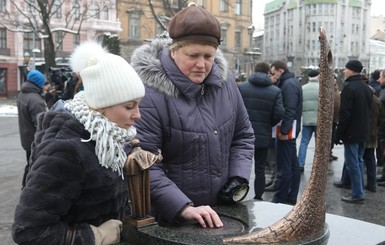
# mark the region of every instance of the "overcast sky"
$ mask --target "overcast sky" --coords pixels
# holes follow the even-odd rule
[[[258,27],[262,28],[263,26],[263,13],[265,4],[272,1],[273,0],[253,0],[253,21],[258,29]],[[372,0],[371,13],[372,16],[384,15],[385,7],[385,1],[383,0]]]

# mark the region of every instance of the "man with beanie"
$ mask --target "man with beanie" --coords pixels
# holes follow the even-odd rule
[[[130,213],[127,177],[123,168],[127,159],[127,155],[123,148],[124,144],[134,139],[137,131],[133,126],[134,122],[140,119],[139,104],[145,92],[142,81],[126,60],[119,56],[110,53],[97,42],[89,41],[78,45],[70,59],[72,70],[78,73],[83,82],[84,91],[77,93],[72,100],[59,100],[49,111],[38,116],[38,126],[32,146],[29,171],[15,213],[11,233],[16,244],[77,244],[106,245],[119,243],[122,230],[122,223]]]
[[[19,128],[19,132],[21,144],[23,148],[26,152],[26,158],[27,162],[24,173],[22,181],[22,186],[25,187],[25,181],[26,175],[28,171],[28,163],[31,153],[31,145],[34,139],[34,135],[36,131],[37,123],[37,116],[39,113],[47,111],[48,109],[44,99],[41,94],[42,93],[42,89],[46,81],[45,77],[40,71],[36,70],[32,70],[28,73],[26,82],[22,84],[21,89],[17,97],[18,120]]]
[[[344,73],[345,79],[345,85],[341,92],[341,99],[338,123],[336,133],[335,144],[344,144],[344,155],[346,168],[351,180],[351,184],[352,190],[350,195],[342,197],[342,200],[349,203],[360,204],[364,203],[365,196],[364,191],[364,166],[363,157],[365,149],[365,142],[369,139],[370,131],[370,114],[373,94],[370,88],[362,80],[360,73],[362,71],[363,67],[360,61],[356,60],[350,60],[345,66]]]
[[[294,131],[296,136],[300,133],[303,97],[301,84],[295,77],[293,73],[289,71],[285,62],[281,61],[276,61],[271,64],[270,73],[272,80],[278,80],[278,86],[281,90],[285,112],[282,121],[279,134],[276,139],[276,157],[278,184],[277,190],[271,202],[278,203],[283,203],[292,205],[296,205],[300,182],[300,169],[298,164],[296,144],[296,139],[289,136]]]
[[[181,10],[170,20],[168,27],[169,35],[172,40],[157,39],[136,49],[131,58],[131,64],[141,77],[147,91],[140,105],[142,119],[135,123],[142,148],[155,153],[159,147],[163,156],[162,163],[151,165],[150,172],[151,203],[156,219],[159,223],[178,224],[185,222],[197,221],[203,227],[222,227],[223,223],[212,207],[220,203],[231,204],[243,200],[249,188],[248,183],[252,167],[252,159],[254,151],[254,134],[248,115],[234,77],[231,73],[223,54],[218,48],[221,41],[221,29],[219,21],[209,11],[191,2],[188,7]]]
[[[313,132],[316,138],[317,121],[318,109],[319,85],[319,81],[318,79],[319,75],[319,71],[313,69],[308,72],[309,82],[302,86],[303,95],[302,120],[302,133],[298,155],[298,161],[300,168],[301,172],[304,172],[304,166],[305,164],[308,145],[310,141],[313,134]]]

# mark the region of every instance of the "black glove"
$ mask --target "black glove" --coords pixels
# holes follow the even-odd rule
[[[336,145],[342,145],[343,143],[341,139],[339,138],[335,138],[334,143]]]
[[[246,196],[249,190],[249,187],[248,182],[246,179],[239,177],[231,177],[225,185],[223,189],[219,192],[218,197],[219,202],[225,204],[233,204],[237,202],[241,202]]]

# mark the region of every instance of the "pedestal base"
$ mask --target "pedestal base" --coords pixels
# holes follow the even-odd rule
[[[150,216],[146,216],[145,218],[141,219],[134,219],[130,217],[126,220],[126,223],[131,226],[133,226],[137,228],[154,224],[156,224],[154,217]]]
[[[158,245],[195,244],[215,245],[224,243],[222,239],[251,233],[272,225],[286,215],[293,207],[288,205],[265,202],[261,202],[250,200],[237,205],[213,207],[220,216],[224,226],[220,228],[201,228],[198,223],[189,223],[183,226],[162,226],[155,223],[138,227],[126,222],[123,226],[123,231],[121,235],[121,244],[127,245],[154,244]],[[313,245],[340,244],[359,245],[364,244],[382,244],[385,238],[385,227],[357,220],[335,215],[326,214],[326,222],[318,237],[296,241],[292,244]]]

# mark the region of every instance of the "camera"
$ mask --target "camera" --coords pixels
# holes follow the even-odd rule
[[[72,71],[70,67],[50,67],[48,73],[49,71],[49,75],[51,83],[55,86],[57,93],[57,99],[62,99],[62,96],[67,83],[72,77]]]

